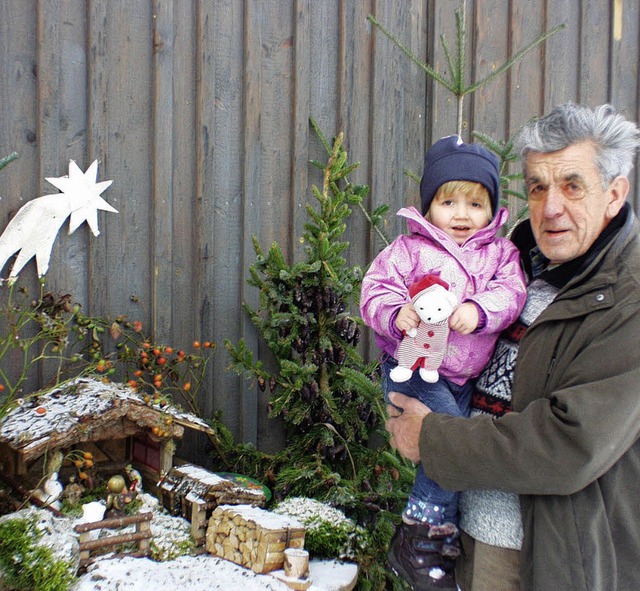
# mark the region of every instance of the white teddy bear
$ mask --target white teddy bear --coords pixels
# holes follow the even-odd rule
[[[397,383],[408,381],[411,377],[415,369],[419,368],[419,374],[425,382],[434,383],[438,381],[439,375],[438,369],[444,357],[449,332],[448,319],[457,304],[457,299],[454,294],[448,291],[448,284],[435,275],[431,273],[409,288],[409,294],[415,310],[421,320],[417,328],[409,330],[399,345],[395,356],[399,364],[390,373],[390,378]]]

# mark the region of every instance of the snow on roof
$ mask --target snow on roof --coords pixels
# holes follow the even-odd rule
[[[220,484],[220,482],[226,479],[199,466],[191,464],[183,464],[185,465],[176,466],[172,469],[174,474],[181,476],[186,476],[194,480],[196,480],[206,485],[213,486]]]
[[[162,478],[158,485],[161,490],[166,492],[184,496],[188,501],[201,503],[199,501],[209,502],[214,501],[216,505],[239,502],[243,504],[254,505],[264,505],[266,498],[264,487],[257,484],[253,485],[249,482],[244,483],[235,481],[227,475],[213,473],[203,467],[192,464],[183,464],[174,467]]]
[[[8,413],[0,423],[0,442],[8,444],[29,458],[38,457],[52,440],[70,442],[91,440],[88,432],[97,425],[123,418],[129,419],[142,427],[155,424],[159,416],[171,416],[174,423],[172,431],[173,436],[182,436],[184,426],[206,432],[213,432],[205,421],[172,405],[163,406],[147,404],[135,390],[123,384],[102,381],[89,378],[77,378],[52,389],[25,398]]]

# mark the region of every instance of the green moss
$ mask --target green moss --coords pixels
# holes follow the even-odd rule
[[[151,542],[151,558],[156,561],[161,562],[173,560],[181,556],[190,556],[195,555],[196,550],[196,546],[191,537],[188,537],[183,539],[174,541],[171,545],[157,543],[154,539]]]
[[[5,582],[13,589],[20,591],[66,591],[75,580],[71,565],[64,561],[56,559],[50,549],[43,546],[37,546],[35,542],[42,536],[37,529],[35,519],[16,518],[8,520],[0,524],[0,566]]]

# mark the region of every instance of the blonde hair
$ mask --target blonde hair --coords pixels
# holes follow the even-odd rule
[[[489,192],[484,185],[472,181],[457,180],[444,183],[439,187],[435,194],[432,202],[441,202],[447,199],[454,193],[458,192],[462,193],[466,196],[472,196],[478,198],[482,203],[486,210],[489,219],[493,219],[493,214]],[[427,220],[431,221],[430,213],[431,205],[424,216]]]

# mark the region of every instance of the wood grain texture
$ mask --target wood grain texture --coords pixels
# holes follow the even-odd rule
[[[282,425],[267,418],[267,400],[254,383],[226,371],[229,360],[222,342],[243,339],[265,364],[275,364],[241,305],[258,306],[258,292],[247,284],[248,269],[255,259],[252,235],[265,250],[276,240],[292,263],[304,257],[305,205],[315,203],[310,188],[323,180],[309,160],[324,160],[324,149],[308,123],[313,116],[329,141],[342,130],[350,161],[361,163],[349,180],[371,186],[365,209],[390,204],[385,229],[391,238],[405,229],[394,213],[402,206],[419,204],[418,186],[406,173],[420,175],[425,147],[456,130],[456,103],[450,92],[433,82],[366,18],[372,14],[417,56],[448,78],[450,73],[440,36],[455,50],[455,3],[448,0],[322,0],[112,0],[28,0],[0,2],[0,157],[17,150],[19,159],[0,172],[0,224],[3,228],[23,203],[42,194],[56,192],[43,178],[65,175],[71,158],[84,169],[98,158],[99,180],[114,179],[104,196],[120,213],[99,213],[100,236],[94,238],[84,226],[70,236],[63,230],[54,247],[46,285],[56,291],[73,293],[87,313],[140,320],[160,343],[187,349],[193,340],[212,340],[219,344],[198,402],[207,417],[218,410],[235,436],[269,451],[282,444]],[[611,3],[556,0],[466,0],[467,85],[482,78],[546,30],[565,22],[566,28],[529,53],[506,74],[465,100],[463,114],[465,139],[475,130],[505,140],[531,117],[569,99],[595,105],[609,100],[632,120],[640,118],[638,68],[640,57],[640,0],[617,0]],[[383,246],[356,207],[346,229],[349,264],[366,266]],[[180,453],[205,464],[205,442],[187,439]],[[19,280],[31,290],[37,289],[34,264],[27,265]],[[638,207],[638,171],[635,167],[631,200]],[[362,349],[369,358],[377,354],[368,334]]]

